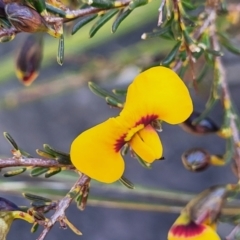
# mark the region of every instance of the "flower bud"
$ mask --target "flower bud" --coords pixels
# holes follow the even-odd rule
[[[33,9],[27,6],[17,3],[10,3],[5,6],[5,11],[10,21],[15,28],[20,31],[33,33],[34,32],[46,32],[47,30],[46,24],[44,19]]]
[[[215,133],[219,130],[219,128],[210,118],[206,117],[196,124],[194,124],[194,121],[202,114],[194,111],[187,120],[181,124],[181,127],[186,131],[190,133],[202,135],[204,134]]]
[[[35,10],[34,9],[19,3],[10,3],[5,5],[5,11],[9,20],[14,27],[19,31],[32,33],[39,32],[47,32],[51,35],[55,37],[59,37],[60,36],[58,32],[54,30],[50,27],[48,25],[42,16]]]
[[[19,80],[26,86],[28,86],[37,78],[42,59],[43,45],[43,39],[41,34],[37,34],[32,35],[29,35],[25,41],[20,51],[16,60],[16,74]]]
[[[205,150],[201,148],[192,148],[192,149],[185,151],[182,155],[182,160],[184,167],[188,170],[196,172],[205,170],[209,165],[218,166],[224,166],[226,163],[226,161],[223,156],[219,155],[210,155],[210,153]]]
[[[182,161],[185,168],[191,171],[192,171],[196,172],[205,170],[209,165],[210,161],[210,154],[206,151],[204,149],[198,148],[194,148],[184,152],[182,155]]]
[[[208,222],[208,224],[210,224],[216,222],[219,217],[220,214],[223,206],[224,205],[226,200],[230,193],[234,193],[233,192],[238,190],[238,186],[233,184],[230,184],[226,185],[217,185],[209,188],[205,190],[199,194],[190,201],[185,208],[185,211],[187,211],[189,216],[190,216],[191,220],[197,223]]]

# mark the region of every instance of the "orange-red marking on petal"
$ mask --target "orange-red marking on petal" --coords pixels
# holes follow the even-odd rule
[[[215,229],[212,228],[212,226],[205,224],[197,224],[193,221],[191,221],[186,212],[182,212],[173,225],[170,229],[168,235],[168,240],[221,240],[217,233],[216,233]]]

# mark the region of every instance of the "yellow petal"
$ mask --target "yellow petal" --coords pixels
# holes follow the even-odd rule
[[[162,145],[158,135],[151,125],[147,125],[145,128],[137,132],[133,137],[129,143],[132,148],[136,154],[140,156],[143,160],[149,163],[151,163],[155,160],[160,158],[162,155]]]
[[[214,231],[212,227],[204,224],[197,225],[192,221],[189,220],[188,216],[184,213],[182,213],[175,222],[169,231],[168,236],[168,240],[221,240],[217,233]]]
[[[124,162],[122,158],[120,153],[120,149],[124,143],[123,139],[124,139],[126,130],[122,128],[118,122],[118,118],[111,118],[106,121],[84,132],[77,137],[73,142],[71,146],[70,153],[71,160],[76,169],[94,179],[103,182],[107,183],[111,183],[119,179],[122,175],[124,171]]]
[[[183,82],[174,71],[164,67],[152,67],[146,71],[139,74],[130,85],[127,92],[126,102],[124,108],[120,114],[123,118],[126,124],[134,125],[137,122],[145,122],[145,125],[149,124],[148,120],[151,121],[155,118],[165,121],[171,124],[177,124],[182,122],[188,118],[193,109],[192,101],[187,88]]]
[[[34,217],[30,215],[27,213],[20,211],[14,211],[11,213],[14,219],[18,219],[16,218],[24,220],[30,223],[34,223],[35,222]]]

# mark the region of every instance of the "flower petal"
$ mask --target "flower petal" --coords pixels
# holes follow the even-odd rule
[[[103,182],[107,183],[111,183],[119,179],[122,175],[124,171],[124,162],[119,151],[121,146],[121,140],[124,135],[125,130],[119,124],[117,118],[111,118],[106,121],[84,132],[77,137],[73,142],[71,146],[70,153],[71,160],[76,169],[94,179]],[[120,147],[117,145],[120,144]]]
[[[170,229],[168,235],[168,240],[221,240],[217,233],[216,233],[212,227],[207,225],[203,224],[198,225],[192,221],[189,220],[188,216],[184,213],[182,213],[178,218]]]
[[[130,125],[135,123],[144,117],[149,116],[157,116],[157,118],[167,122],[171,124],[177,124],[182,122],[188,118],[191,113],[193,109],[192,101],[187,88],[183,82],[178,76],[175,72],[170,69],[163,67],[152,67],[146,71],[139,74],[130,85],[127,92],[126,102],[124,108],[120,114],[125,120],[126,124],[130,124]]]
[[[155,160],[160,158],[162,155],[162,151],[163,151],[161,142],[157,133],[153,128],[151,125],[147,125],[144,129],[142,129],[135,134],[129,143],[132,148],[136,154],[140,156],[143,160],[149,163],[151,163]]]

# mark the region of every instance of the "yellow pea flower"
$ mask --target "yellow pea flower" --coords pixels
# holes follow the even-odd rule
[[[188,118],[193,109],[192,101],[187,88],[183,82],[174,71],[164,67],[159,66],[147,70],[139,74],[129,86],[127,92],[126,101],[123,109],[117,117],[113,117],[82,133],[73,141],[70,151],[71,160],[76,169],[82,172],[92,178],[105,183],[111,183],[119,179],[122,175],[124,171],[124,162],[120,152],[121,148],[128,142],[133,151],[145,161],[151,163],[161,157],[163,151],[161,142],[157,133],[151,124],[154,120],[161,120],[171,124],[179,124]]]
[[[168,240],[221,240],[215,230],[216,230],[216,224],[213,224],[209,225],[204,223],[198,224],[197,224],[193,221],[191,221],[188,215],[184,210],[181,214],[170,229],[168,235]]]
[[[216,231],[218,220],[221,213],[222,209],[226,202],[226,199],[233,194],[236,194],[239,190],[238,184],[228,184],[226,185],[216,185],[206,189],[197,195],[188,203],[170,229],[168,235],[168,240],[221,240]]]

